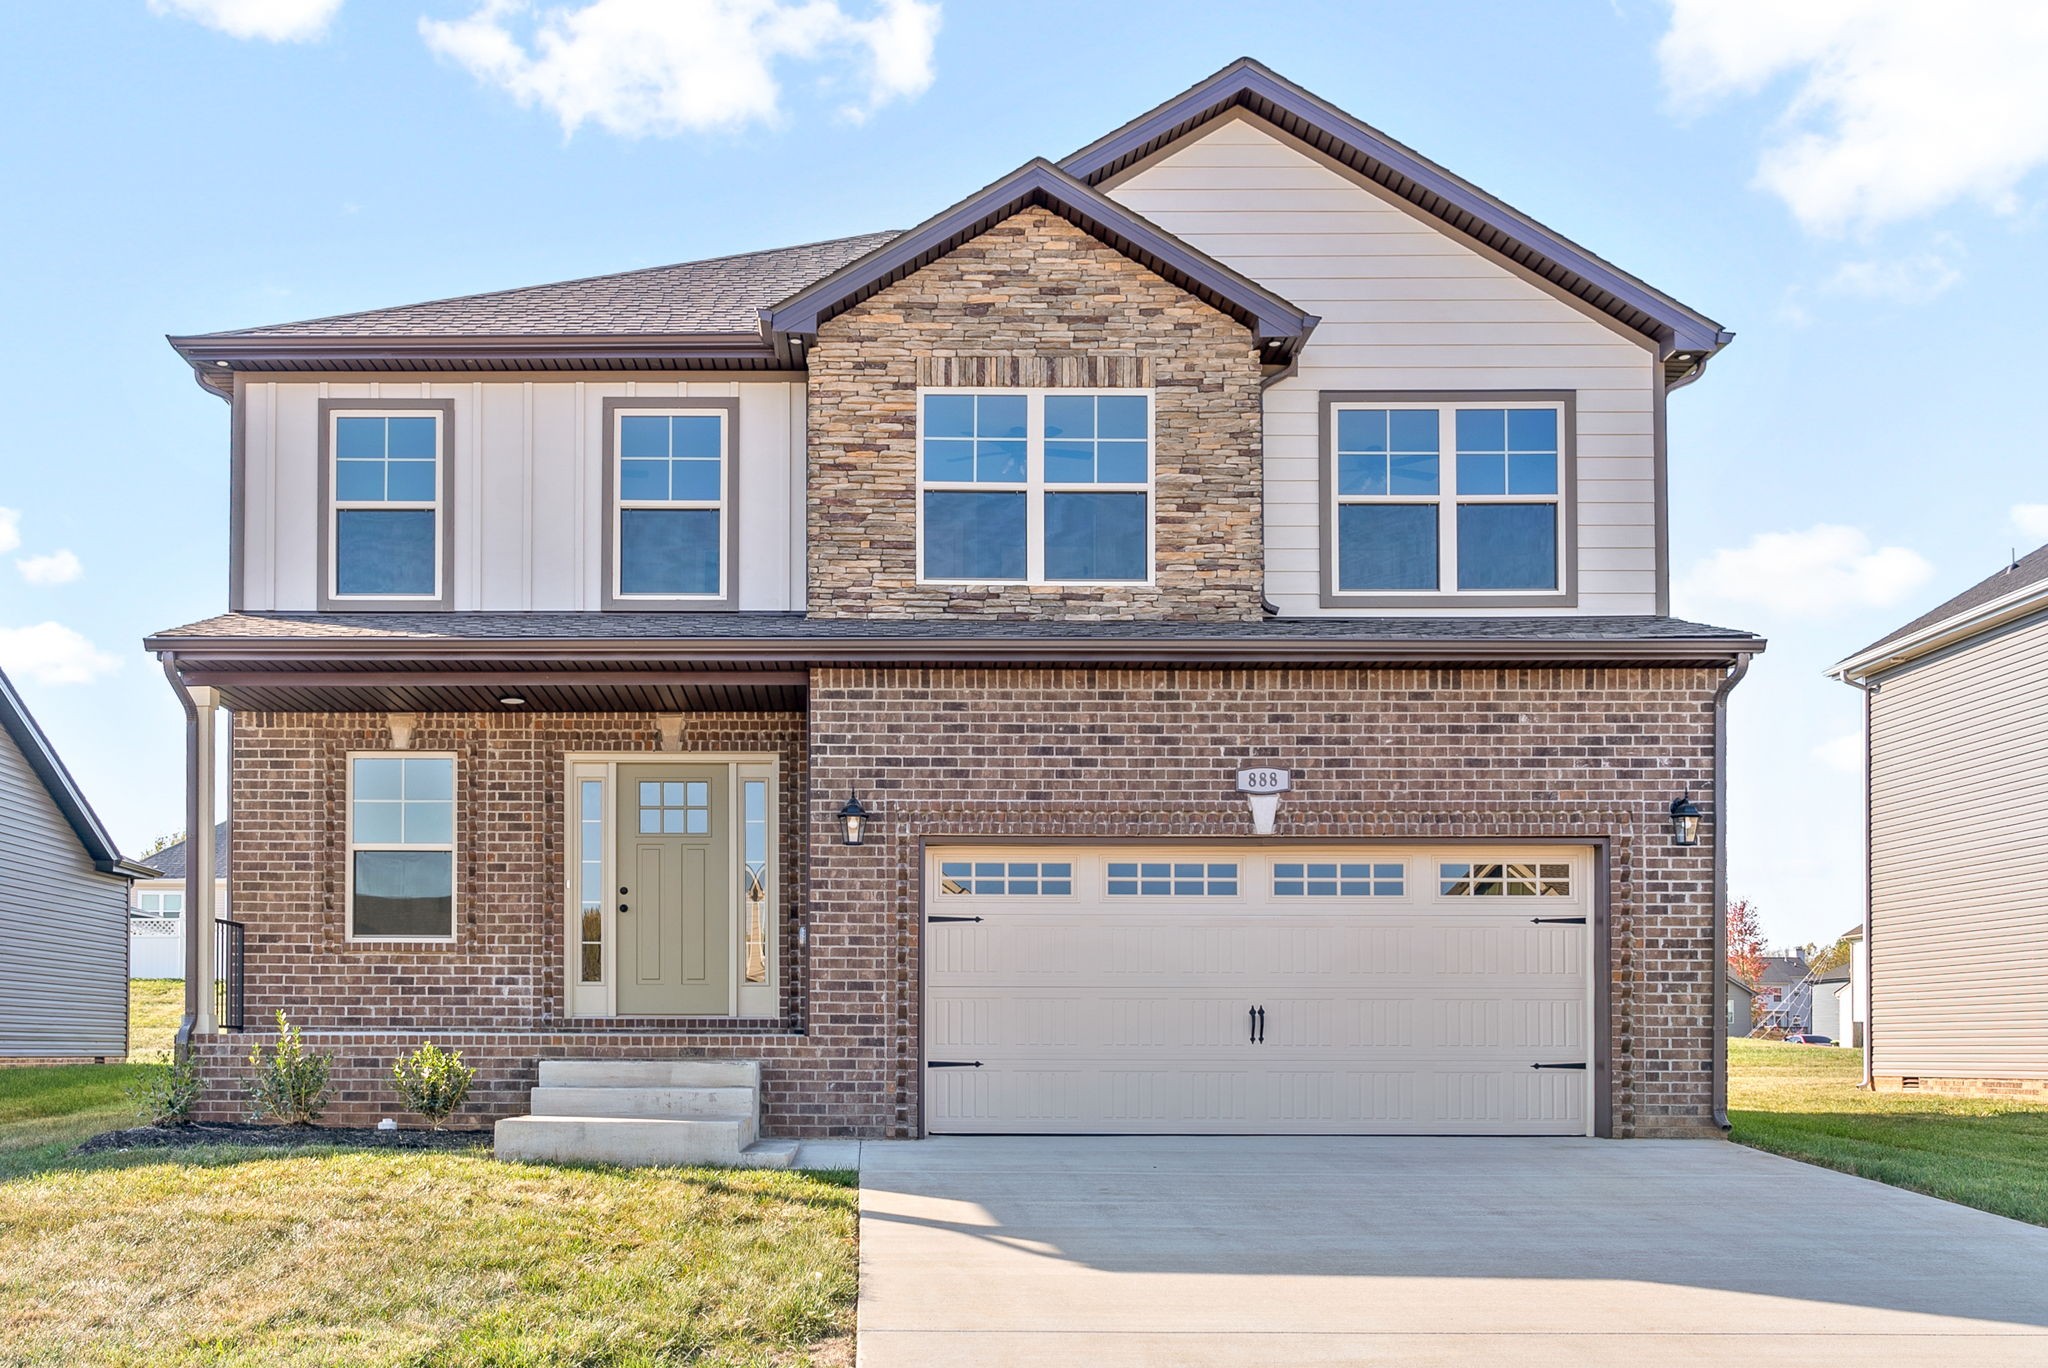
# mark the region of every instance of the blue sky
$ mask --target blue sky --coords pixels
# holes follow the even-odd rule
[[[181,715],[141,636],[225,607],[227,407],[198,390],[161,335],[277,321],[908,225],[1034,156],[1067,153],[1240,55],[1249,53],[1738,331],[1738,342],[1671,405],[1673,559],[1680,614],[1764,632],[1773,644],[1734,701],[1733,892],[1759,898],[1774,940],[1829,939],[1860,915],[1859,698],[1819,674],[1826,665],[2048,537],[2048,481],[2040,429],[2021,423],[2044,284],[2040,164],[2048,158],[2048,24],[2031,4],[1756,3],[1750,0],[1252,6],[580,0],[543,10],[502,0],[106,0],[90,13],[48,4],[0,9],[0,262],[0,659],[125,847],[181,824]]]

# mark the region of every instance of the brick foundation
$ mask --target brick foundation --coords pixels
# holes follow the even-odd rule
[[[427,714],[412,744],[458,754],[460,930],[453,947],[359,945],[345,940],[343,778],[346,753],[386,747],[385,719],[369,714],[238,714],[234,730],[235,916],[246,925],[250,1025],[282,1006],[336,1062],[332,1124],[365,1124],[395,1112],[389,1061],[429,1035],[483,1070],[470,1120],[521,1112],[538,1057],[734,1056],[763,1059],[766,1126],[780,1135],[910,1136],[920,1132],[920,892],[923,843],[950,838],[1237,839],[1250,830],[1232,774],[1248,762],[1292,768],[1297,789],[1280,805],[1280,839],[1583,840],[1606,851],[1609,1100],[1615,1136],[1710,1134],[1713,1039],[1712,813],[1700,847],[1673,847],[1664,810],[1680,787],[1712,792],[1714,668],[929,669],[815,669],[807,714],[691,714],[683,751],[771,751],[784,757],[782,1015],[778,1021],[572,1021],[563,1013],[564,757],[571,752],[657,752],[652,714]],[[236,1117],[251,1032],[201,1041],[209,1118]],[[840,845],[832,816],[853,788],[876,810],[868,845]]]
[[[1902,1075],[1873,1075],[1875,1090],[1881,1092],[1904,1092],[1913,1091],[1946,1095],[2036,1101],[2048,1101],[2048,1078],[1969,1078]],[[1916,1086],[1910,1090],[1904,1086],[1904,1079],[1909,1077],[1916,1079]]]

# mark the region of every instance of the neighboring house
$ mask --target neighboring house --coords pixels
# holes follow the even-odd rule
[[[1850,1045],[1854,1035],[1854,1024],[1849,1015],[1853,1006],[1853,997],[1847,967],[1830,971],[1811,982],[1808,997],[1809,1030],[1842,1046]]]
[[[1731,972],[1726,977],[1725,991],[1726,1003],[1726,1034],[1733,1039],[1751,1036],[1755,1023],[1753,1005],[1756,993],[1752,987]]]
[[[1248,60],[1059,162],[1035,161],[908,230],[173,342],[205,387],[233,404],[230,612],[150,637],[191,707],[193,809],[211,813],[213,727],[230,710],[235,919],[246,959],[189,985],[212,1115],[232,1115],[231,1080],[251,1041],[217,1029],[223,1005],[259,1027],[281,1008],[336,1058],[334,1123],[383,1115],[391,1057],[431,1035],[480,1069],[472,1114],[644,1115],[638,1083],[754,1085],[763,1129],[784,1136],[1076,1131],[1714,1135],[1722,1113],[1722,704],[1762,640],[1669,616],[1665,404],[1731,336],[1714,323]],[[600,1132],[660,1146],[676,1131],[537,1119],[500,1129],[518,1153],[604,1153]],[[753,1139],[752,1103],[733,1097],[721,1145]]]
[[[122,1060],[128,1051],[127,922],[129,881],[155,872],[152,868],[123,858],[6,676],[0,672],[0,1063]]]
[[[1789,1034],[1813,1031],[1813,998],[1808,959],[1801,949],[1766,952],[1756,988],[1756,995],[1763,1005],[1763,1014],[1756,1023],[1759,1028],[1772,1028]]]
[[[1848,979],[1844,995],[1841,1020],[1847,1023],[1841,1044],[1859,1048],[1863,1046],[1867,1019],[1865,1004],[1868,1000],[1868,968],[1867,945],[1861,924],[1846,932],[1843,937],[1850,945],[1851,956],[1848,966]]]
[[[183,978],[185,973],[185,898],[187,842],[182,839],[146,856],[159,877],[136,880],[131,893],[129,974],[131,978]],[[227,917],[228,823],[222,820],[214,828],[214,908],[216,917]]]
[[[2043,546],[1839,663],[1829,673],[1865,692],[1869,866],[1864,951],[1866,1074],[1875,1087],[2048,1095],[2048,891],[2033,873],[2044,834],[2036,800],[2048,783],[2048,548]]]

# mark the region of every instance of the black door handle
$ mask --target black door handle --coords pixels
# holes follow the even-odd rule
[[[1257,1026],[1256,1039],[1258,1043],[1264,1043],[1265,1037],[1265,1009],[1261,1006],[1255,1009],[1256,1013]]]
[[[1257,1007],[1248,1007],[1248,1043],[1257,1043]]]

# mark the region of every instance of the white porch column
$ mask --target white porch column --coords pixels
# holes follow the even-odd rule
[[[215,987],[216,912],[214,894],[216,880],[214,831],[217,819],[216,770],[216,728],[219,704],[218,689],[194,686],[186,690],[192,709],[188,738],[189,829],[186,886],[187,971],[196,993],[188,998],[194,1014],[193,1034],[209,1034],[216,1030]]]

